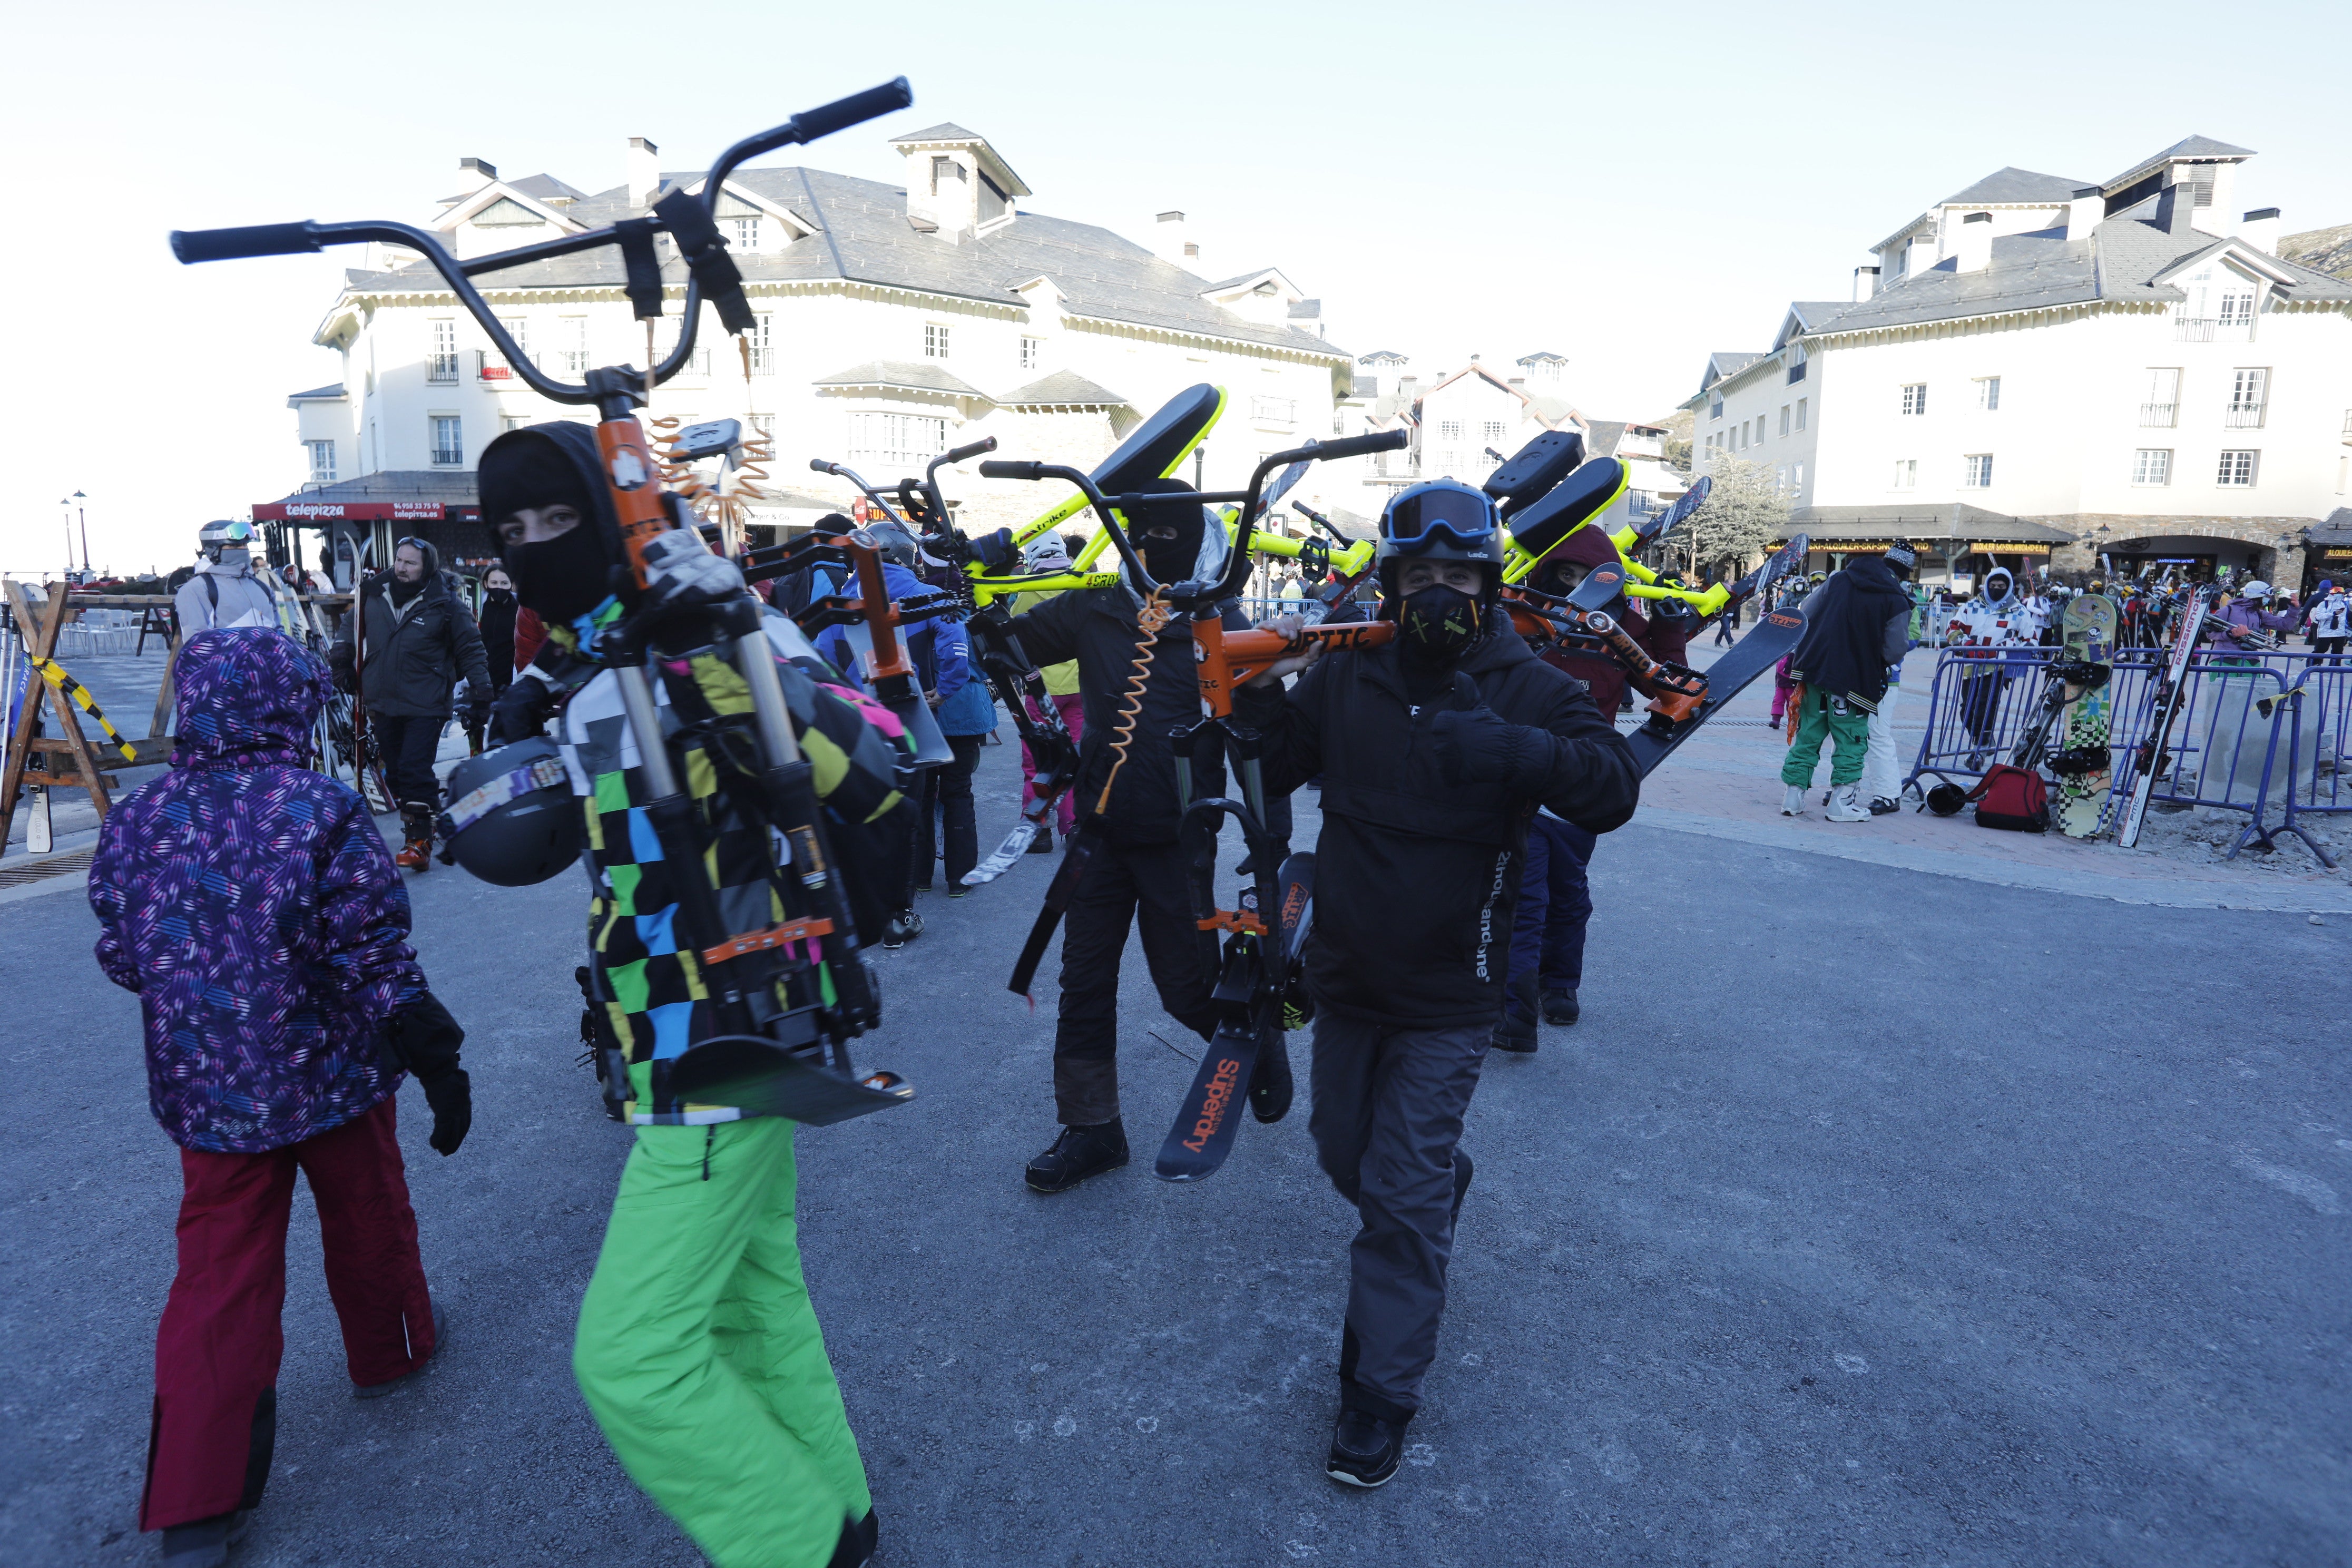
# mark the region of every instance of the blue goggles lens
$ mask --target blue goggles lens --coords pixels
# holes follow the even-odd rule
[[[1384,531],[1393,545],[1410,554],[1428,548],[1442,537],[1458,547],[1481,544],[1497,531],[1492,507],[1485,497],[1451,489],[1434,489],[1423,494],[1401,497],[1384,517]]]

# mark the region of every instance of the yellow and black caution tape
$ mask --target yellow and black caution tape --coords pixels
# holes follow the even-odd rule
[[[123,739],[106,718],[85,687],[60,665],[48,658],[36,657],[30,661],[43,678],[70,699],[99,724],[113,746],[127,762],[135,763],[138,759],[136,749]]]

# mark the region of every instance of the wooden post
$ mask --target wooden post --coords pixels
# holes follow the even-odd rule
[[[52,755],[66,754],[73,759],[79,776],[54,776],[47,782],[53,787],[79,784],[88,790],[101,823],[110,805],[109,790],[113,781],[102,773],[79,726],[78,710],[66,694],[42,678],[37,668],[29,675],[58,716],[61,742],[38,743],[38,749]],[[46,616],[36,611],[25,588],[12,580],[1,580],[27,653],[37,659],[52,659],[62,626],[76,614],[67,605],[68,584],[51,584]],[[0,771],[0,825],[10,821],[24,782],[26,763],[37,745],[32,733],[38,708],[30,689],[8,746],[5,771]]]

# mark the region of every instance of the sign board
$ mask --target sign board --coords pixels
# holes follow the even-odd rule
[[[251,510],[255,522],[286,522],[316,524],[332,521],[479,521],[480,510],[478,505],[415,501],[295,501],[256,503]]]

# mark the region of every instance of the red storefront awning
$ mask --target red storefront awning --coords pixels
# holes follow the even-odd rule
[[[294,501],[256,503],[251,510],[255,522],[324,523],[329,521],[479,521],[479,506],[419,501]]]

